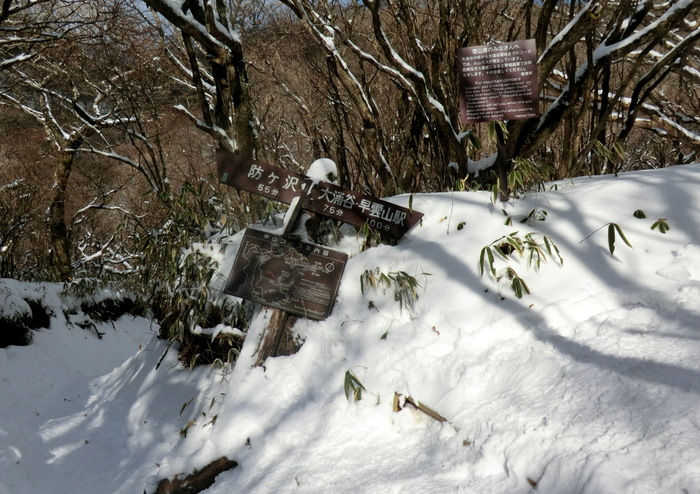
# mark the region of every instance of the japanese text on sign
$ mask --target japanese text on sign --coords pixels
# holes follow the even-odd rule
[[[374,197],[361,194],[327,183],[320,183],[310,191],[303,208],[358,226],[366,225],[380,232],[397,238],[419,221],[422,214]]]
[[[294,172],[262,162],[243,159],[234,154],[221,152],[218,157],[218,173],[221,183],[238,188],[272,199],[288,204],[296,197],[300,196],[302,192],[308,191],[312,183],[310,178]]]
[[[513,120],[539,117],[539,103],[536,61],[536,48],[534,40],[522,40],[514,42],[463,48],[457,50],[457,68],[460,87],[459,99],[462,124],[498,120]]]
[[[316,319],[325,319],[331,312],[348,255],[321,246],[297,241],[267,232],[246,229],[237,256],[224,292],[236,296],[281,309],[305,317]]]
[[[236,155],[220,154],[218,172],[222,183],[289,204],[296,197],[302,197],[302,207],[307,210],[360,227],[366,225],[384,235],[399,238],[421,219],[423,214],[375,197],[359,193],[325,182],[315,184],[309,177],[261,162],[239,159]]]

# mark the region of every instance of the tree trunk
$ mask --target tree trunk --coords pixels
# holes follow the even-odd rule
[[[250,95],[250,84],[245,61],[241,52],[240,56],[233,60],[229,69],[233,69],[232,80],[234,81],[232,95],[232,99],[235,112],[235,137],[239,144],[239,152],[244,156],[254,158],[257,154],[257,143],[256,130],[254,127],[255,116]]]
[[[54,181],[52,189],[52,199],[47,214],[47,222],[50,235],[50,258],[62,281],[70,281],[73,275],[72,268],[70,234],[66,219],[66,212],[65,208],[67,185],[75,158],[75,152],[63,151],[60,155],[54,171]],[[70,149],[75,150],[80,146],[81,142],[76,141],[70,144]]]
[[[512,155],[507,151],[504,132],[497,121],[495,124],[497,151],[497,156],[496,165],[498,176],[499,200],[502,202],[508,202],[510,197],[509,175],[512,167]]]

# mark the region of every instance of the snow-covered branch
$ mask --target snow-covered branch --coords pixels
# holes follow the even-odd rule
[[[521,147],[525,141],[531,153],[549,138],[566,116],[576,111],[578,104],[587,99],[594,79],[609,70],[611,64],[625,60],[632,56],[635,62],[620,86],[615,89],[616,98],[615,105],[628,90],[635,90],[631,110],[649,96],[654,87],[668,74],[668,68],[675,66],[676,61],[696,45],[698,40],[697,30],[689,34],[665,55],[657,55],[658,61],[650,69],[640,76],[635,76],[647,59],[651,59],[651,53],[658,53],[662,51],[668,36],[672,36],[676,27],[683,25],[687,16],[700,6],[700,0],[683,0],[653,6],[652,2],[642,2],[629,12],[624,12],[625,4],[618,5],[620,20],[616,29],[603,35],[595,46],[588,46],[587,57],[578,64],[564,88],[544,113],[536,127],[528,129],[529,137],[520,136],[518,142]],[[551,69],[559,62],[552,47],[564,42],[558,34],[540,56],[542,80],[546,79]],[[588,12],[596,2],[592,1],[572,20],[564,31],[570,32],[578,25],[586,25],[590,31],[598,17],[580,14],[584,11]],[[600,119],[608,118],[613,110],[609,106]],[[631,112],[629,121],[630,125],[634,123],[635,113]],[[563,58],[565,53],[561,52],[558,57]]]
[[[176,57],[175,65],[191,79],[203,117],[194,119],[195,125],[217,139],[221,148],[230,149],[232,145],[239,145],[235,150],[252,156],[256,147],[256,134],[253,127],[255,120],[249,94],[249,83],[240,35],[230,20],[230,11],[227,2],[215,2],[207,0],[143,0],[153,11],[164,18],[182,34],[188,68]],[[159,26],[161,37],[165,39],[163,27]],[[173,52],[168,50],[168,56],[173,58]]]

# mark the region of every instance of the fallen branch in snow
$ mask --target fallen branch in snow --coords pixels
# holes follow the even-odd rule
[[[203,491],[213,485],[215,480],[216,476],[223,472],[234,468],[238,465],[236,461],[230,460],[226,457],[221,457],[199,470],[197,470],[181,479],[179,475],[169,479],[164,479],[159,482],[154,494],[195,494]],[[143,494],[147,494],[145,490]]]
[[[403,399],[399,393],[395,393],[393,404],[393,411],[396,412],[407,406],[411,406],[413,408],[422,412],[437,421],[442,422],[447,422],[447,419],[438,413],[422,403],[419,402],[408,396]]]

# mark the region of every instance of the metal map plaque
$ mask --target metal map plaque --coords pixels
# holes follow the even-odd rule
[[[324,247],[294,240],[270,233],[247,228],[245,233],[225,289],[225,293],[251,300],[295,314],[317,320],[324,319],[330,314],[348,257],[347,255]]]

